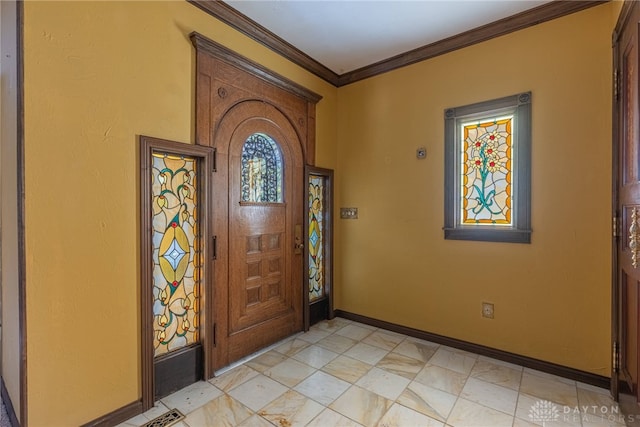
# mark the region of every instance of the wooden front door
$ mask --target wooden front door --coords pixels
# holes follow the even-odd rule
[[[617,400],[619,393],[624,393],[634,403],[626,410],[638,413],[637,404],[640,399],[638,385],[640,345],[639,335],[640,281],[640,149],[638,129],[639,118],[638,103],[638,71],[639,60],[638,43],[640,16],[640,6],[636,1],[624,5],[614,37],[614,61],[616,81],[614,85],[614,192],[614,234],[615,238],[614,261],[615,265],[612,296],[613,310],[613,353],[612,394]]]
[[[227,264],[228,280],[216,280],[215,287],[216,356],[215,370],[302,329],[302,227],[303,167],[301,145],[296,133],[283,115],[271,105],[256,101],[247,101],[236,106],[223,117],[214,145],[218,148],[218,164],[227,170],[226,176],[215,180],[214,185],[222,194],[228,195],[228,239],[219,240],[218,249],[228,254],[217,261]]]
[[[213,249],[213,357],[205,361],[211,373],[251,353],[303,329],[304,300],[303,293],[304,219],[304,166],[314,164],[315,140],[315,106],[321,97],[305,88],[194,32],[190,37],[196,49],[196,144],[216,148],[216,157],[212,181],[212,232],[210,237]]]

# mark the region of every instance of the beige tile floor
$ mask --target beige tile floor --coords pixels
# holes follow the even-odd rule
[[[153,409],[124,423],[121,427],[140,426],[175,407],[187,417],[175,425],[179,427],[220,426],[292,427],[297,426],[408,426],[496,427],[555,426],[624,426],[625,417],[611,399],[607,390],[537,371],[336,317],[313,326],[309,332],[292,337],[220,373],[210,381],[197,383],[160,400]]]

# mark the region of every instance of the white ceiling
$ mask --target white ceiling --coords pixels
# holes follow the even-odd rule
[[[246,0],[224,0],[229,5],[330,69],[340,75],[490,23],[536,7],[549,2],[548,0]]]

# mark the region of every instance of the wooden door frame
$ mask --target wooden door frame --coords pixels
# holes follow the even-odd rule
[[[206,244],[211,226],[210,214],[211,210],[210,186],[214,152],[212,148],[177,142],[145,136],[140,136],[140,268],[141,339],[142,411],[153,408],[155,400],[153,330],[153,299],[152,290],[149,284],[152,280],[153,274],[151,262],[153,250],[151,232],[152,228],[151,177],[151,160],[153,151],[159,151],[191,156],[201,159],[198,172],[200,201],[202,248],[202,258],[204,262],[202,269],[201,290],[202,310],[200,326],[200,340],[203,350],[203,374],[206,379],[212,375],[208,361],[212,356],[211,346],[213,331],[207,326],[212,315],[211,280],[211,257],[209,245]]]
[[[204,36],[194,31],[189,36],[196,50],[196,144],[213,147],[213,137],[215,132],[210,121],[212,110],[218,106],[213,103],[221,103],[220,108],[227,108],[226,105],[233,102],[228,96],[228,92],[222,87],[218,89],[218,99],[212,100],[209,94],[213,84],[212,76],[200,72],[200,67],[208,61],[213,60],[228,64],[272,85],[278,90],[283,90],[297,96],[306,102],[306,117],[296,117],[296,130],[300,132],[299,137],[302,142],[303,158],[306,165],[315,166],[315,124],[316,104],[321,100],[322,96],[290,80]],[[253,99],[260,100],[270,100],[271,93],[256,93]]]
[[[195,115],[195,144],[213,147],[215,138],[219,131],[218,127],[220,118],[237,103],[250,100],[265,102],[277,108],[290,122],[298,136],[301,146],[303,166],[315,166],[315,124],[316,104],[322,99],[320,95],[213,41],[195,32],[189,35],[196,52],[195,59],[196,64]],[[254,78],[254,85],[251,89],[240,87],[229,73],[243,72]],[[295,96],[295,105],[279,103],[276,98],[284,92]],[[217,266],[214,279],[225,274],[224,266]],[[223,248],[225,236],[218,236],[218,244]],[[213,359],[211,359],[208,373],[213,374]],[[214,209],[224,207],[216,199]],[[308,307],[303,303],[303,320]],[[302,291],[308,288],[306,283],[300,283]],[[218,221],[225,221],[223,218],[213,221],[212,226]],[[304,197],[302,187],[300,196]],[[220,174],[226,173],[221,169]]]
[[[613,52],[612,59],[613,80],[612,101],[612,195],[611,203],[612,215],[614,225],[613,236],[611,244],[612,253],[611,302],[611,338],[612,358],[610,380],[610,388],[611,394],[615,401],[618,401],[619,392],[618,381],[618,368],[614,359],[618,345],[619,323],[618,266],[618,239],[619,233],[617,229],[620,216],[618,209],[619,196],[618,191],[619,175],[619,139],[618,141],[619,127],[618,120],[619,116],[617,71],[618,70],[619,40],[618,26],[621,26],[619,21],[612,37],[613,43],[612,48]]]
[[[612,35],[612,84],[612,200],[612,260],[611,295],[611,346],[612,354],[610,392],[615,401],[619,400],[620,393],[634,393],[629,388],[626,381],[620,382],[621,348],[624,348],[624,339],[622,327],[623,315],[622,311],[619,268],[618,264],[619,260],[620,240],[624,234],[622,230],[622,213],[618,209],[619,201],[620,170],[621,138],[621,102],[620,89],[621,84],[620,67],[620,59],[621,53],[620,39],[622,31],[631,15],[636,1],[625,0]]]

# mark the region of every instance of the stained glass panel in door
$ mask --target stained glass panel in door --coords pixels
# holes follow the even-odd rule
[[[241,200],[245,202],[277,203],[283,202],[282,187],[283,174],[282,157],[277,143],[267,135],[259,133],[255,133],[246,140],[242,149],[241,166]]]
[[[324,269],[325,242],[324,223],[324,209],[325,177],[316,175],[310,174],[308,183],[309,187],[308,213],[309,229],[308,243],[309,247],[309,302],[312,302],[325,296]]]
[[[153,221],[153,276],[154,356],[158,356],[198,342],[201,281],[203,266],[199,218],[197,170],[199,161],[194,158],[154,153],[152,159],[153,170],[152,197]]]

